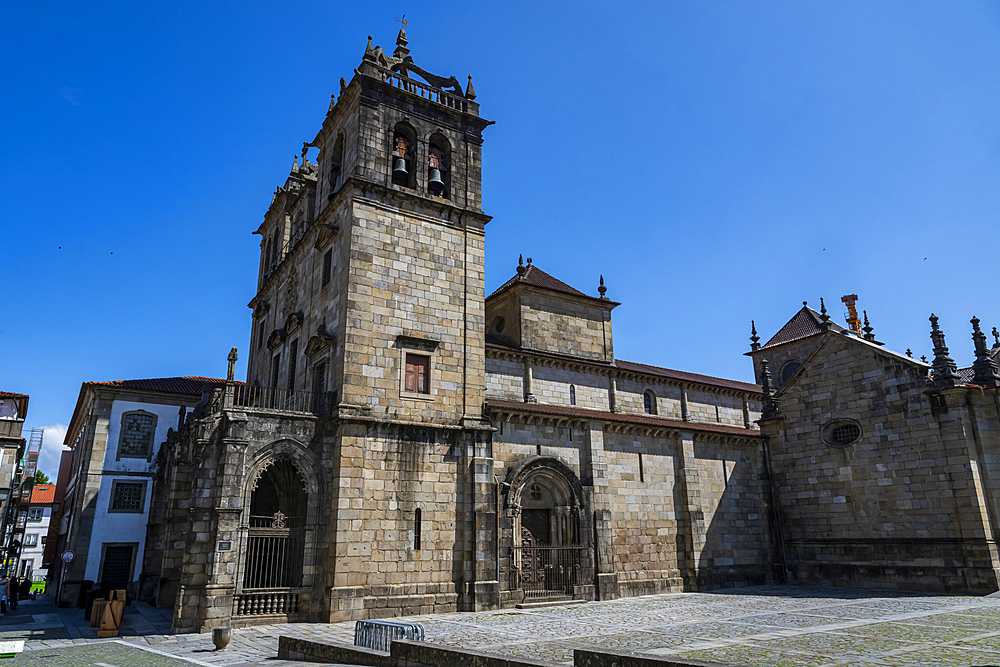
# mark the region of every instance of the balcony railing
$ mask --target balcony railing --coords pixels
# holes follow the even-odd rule
[[[283,615],[288,616],[298,614],[299,600],[302,589],[294,588],[285,588],[283,589],[246,590],[242,593],[234,596],[233,615],[239,617],[269,615]]]
[[[463,112],[467,112],[467,101],[462,97],[414,80],[398,73],[389,71],[384,74],[384,81],[392,86],[419,96],[426,99]]]
[[[318,393],[301,390],[290,390],[272,387],[261,387],[243,384],[234,386],[234,407],[252,408],[288,412],[295,412],[313,414],[319,416],[327,416],[331,408],[334,394],[325,392]]]

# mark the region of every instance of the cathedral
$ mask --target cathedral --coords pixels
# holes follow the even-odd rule
[[[234,380],[235,349],[230,353],[228,379],[211,387],[158,448],[138,595],[174,612],[175,632],[283,621],[335,621],[460,610],[481,610],[788,581],[906,588],[938,578],[935,590],[996,591],[995,511],[990,480],[1000,448],[996,362],[1000,346],[985,351],[972,378],[936,358],[932,365],[897,354],[805,307],[764,346],[754,332],[752,355],[757,385],[615,359],[612,331],[613,302],[601,278],[589,295],[557,279],[529,260],[511,263],[511,278],[489,296],[484,291],[484,237],[490,218],[481,207],[481,148],[486,128],[472,83],[435,75],[416,64],[401,29],[392,55],[369,43],[351,81],[342,79],[319,130],[273,198],[258,230],[261,251],[245,383]],[[931,446],[944,448],[929,470],[924,461]],[[773,382],[768,364],[792,370]]]

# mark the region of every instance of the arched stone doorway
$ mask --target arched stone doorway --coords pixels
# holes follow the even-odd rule
[[[591,586],[593,575],[589,513],[582,486],[573,471],[558,459],[547,457],[533,457],[518,464],[508,474],[505,487],[507,491],[503,541],[507,549],[508,590],[523,591],[523,596],[529,598],[550,598],[575,594],[580,586]]]
[[[315,480],[297,465],[301,460],[291,446],[280,445],[250,466],[245,492],[236,596],[233,613],[234,617],[280,616],[293,621],[302,613],[306,613],[311,582],[308,565],[314,551],[315,522],[309,520],[310,510],[317,503]]]

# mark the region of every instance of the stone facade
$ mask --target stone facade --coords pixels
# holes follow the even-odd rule
[[[750,351],[760,378],[764,359],[775,366],[795,362],[797,370],[765,401],[773,406],[773,414],[761,422],[770,463],[784,567],[791,582],[870,586],[950,592],[988,593],[996,590],[1000,568],[994,535],[1000,515],[994,498],[1000,449],[1000,399],[997,384],[977,383],[970,368],[956,374],[953,380],[944,379],[948,348],[943,348],[944,370],[885,348],[870,335],[824,324],[823,316],[805,307],[796,317],[813,319],[813,325]],[[995,367],[1000,341],[983,358]]]
[[[486,216],[481,207],[482,120],[472,87],[417,67],[401,31],[392,57],[370,43],[351,81],[342,80],[321,128],[276,194],[258,230],[262,243],[246,385],[233,380],[236,349],[230,353],[229,379],[203,400],[159,451],[143,575],[143,596],[173,610],[175,631],[293,620],[337,621],[404,614],[489,609],[547,600],[601,598],[783,581],[916,585],[935,575],[946,590],[988,590],[992,585],[991,491],[993,423],[988,408],[995,395],[957,383],[928,394],[927,365],[885,351],[806,308],[764,347],[755,336],[751,354],[760,386],[615,359],[611,321],[615,306],[601,277],[593,297],[520,260],[515,275],[487,298],[483,287]],[[816,438],[815,422],[859,425],[867,438],[853,449],[832,449]],[[775,395],[763,359],[767,354],[788,372]]]

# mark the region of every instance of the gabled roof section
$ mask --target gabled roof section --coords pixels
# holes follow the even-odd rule
[[[791,342],[822,333],[820,314],[805,305],[804,305],[777,333],[760,348],[764,349]],[[831,330],[835,332],[844,332],[849,330],[831,321]]]
[[[523,274],[516,274],[486,298],[490,299],[507,291],[517,284],[522,284],[575,296],[599,302],[612,308],[621,304],[605,298],[604,299],[588,295],[574,288],[543,271],[529,262]]]
[[[49,504],[55,502],[56,484],[47,483],[47,484],[38,485],[34,486],[31,492],[29,503],[34,504]]]
[[[222,379],[197,376],[180,377],[160,378],[95,382],[86,382],[84,386],[125,388],[194,396],[202,396],[204,386],[207,382],[212,389],[225,387],[226,381]]]

